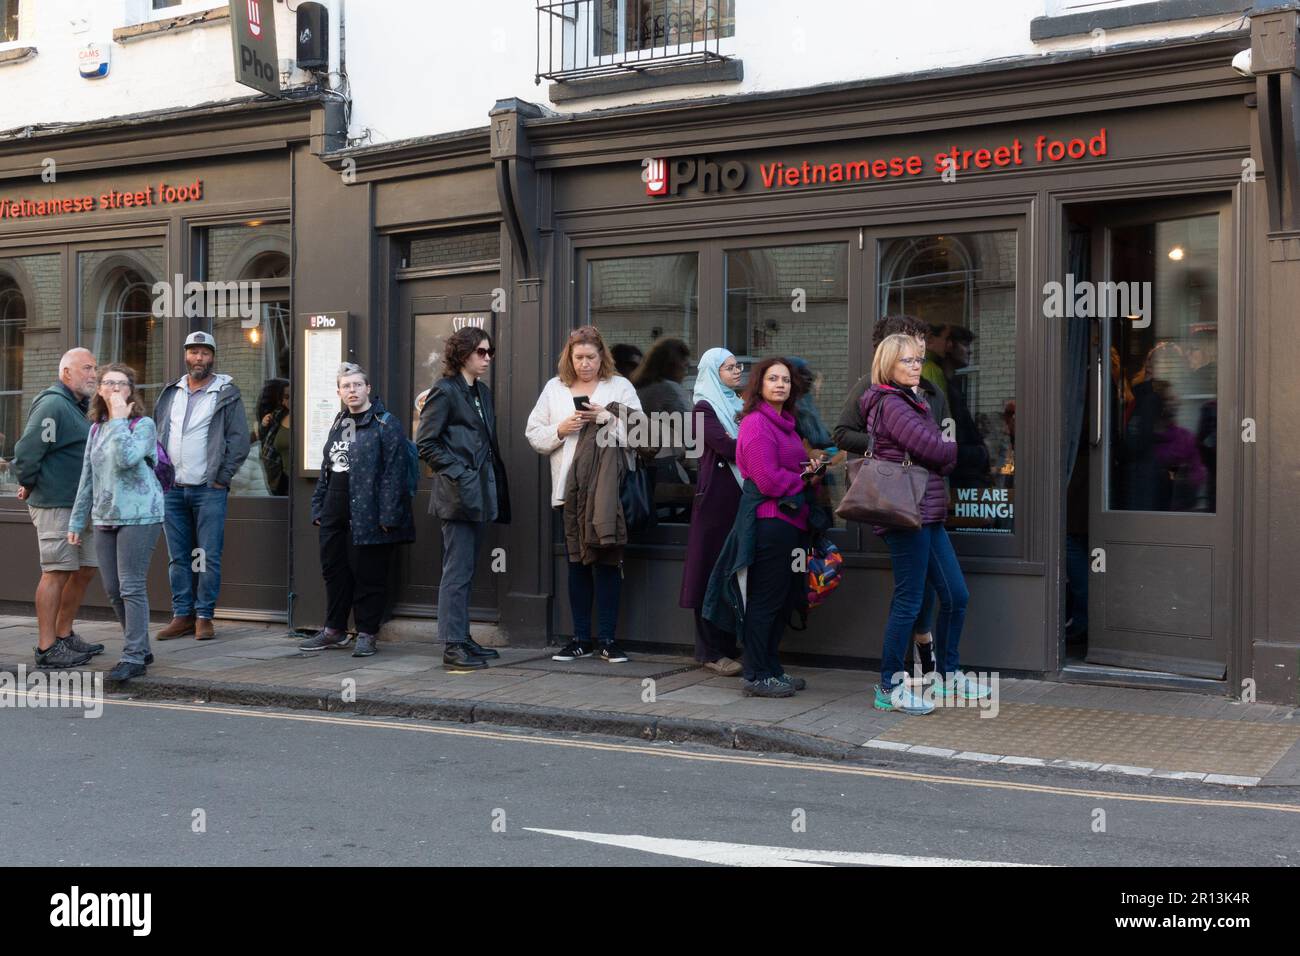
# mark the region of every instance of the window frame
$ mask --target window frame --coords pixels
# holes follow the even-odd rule
[[[7,49],[16,46],[21,45],[29,31],[25,17],[31,15],[31,11],[26,6],[26,0],[0,0],[6,5],[0,9],[10,17],[0,17],[0,50]],[[12,37],[6,37],[4,30],[4,21],[11,18],[14,23],[14,33]]]
[[[618,0],[618,12],[615,33],[617,48],[611,53],[600,53],[601,0],[580,3],[580,11],[570,24],[566,22],[564,47],[567,66],[563,64],[563,72],[577,74],[587,71],[600,71],[628,65],[632,68],[642,65],[666,64],[713,52],[724,60],[736,56],[736,33],[726,37],[718,35],[708,40],[696,40],[653,46],[638,50],[628,50],[626,44],[627,4],[632,0]],[[706,4],[719,3],[723,0],[706,0]]]

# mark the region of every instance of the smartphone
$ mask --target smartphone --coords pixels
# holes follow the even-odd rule
[[[589,396],[574,396],[573,399],[576,411],[584,411],[591,404]]]
[[[809,466],[815,465],[809,474],[816,475],[824,471],[828,465],[828,459],[821,459],[814,463],[812,460],[802,462],[806,471]]]

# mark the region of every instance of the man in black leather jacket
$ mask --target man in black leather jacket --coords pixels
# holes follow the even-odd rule
[[[436,472],[429,510],[442,521],[443,564],[438,601],[438,633],[445,644],[444,665],[451,669],[482,669],[500,653],[477,644],[470,635],[468,609],[473,575],[488,522],[509,523],[510,514],[507,478],[498,447],[495,414],[490,388],[480,379],[487,374],[494,352],[490,336],[482,329],[471,327],[459,330],[448,339],[443,357],[443,377],[432,386],[421,412],[417,440],[420,457]]]

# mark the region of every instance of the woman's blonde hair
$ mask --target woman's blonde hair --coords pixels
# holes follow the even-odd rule
[[[897,333],[884,337],[874,353],[871,369],[871,379],[873,384],[881,385],[890,384],[890,373],[905,350],[921,351],[921,357],[924,358],[924,350],[919,346],[916,338],[910,335]]]
[[[578,378],[572,359],[572,352],[577,345],[590,345],[596,348],[600,357],[599,379],[606,380],[617,374],[613,358],[598,329],[592,325],[586,325],[573,330],[570,334],[561,354],[558,366],[558,376],[564,385],[571,386]]]

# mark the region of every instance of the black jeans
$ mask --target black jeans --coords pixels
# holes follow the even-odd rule
[[[806,574],[793,570],[796,558],[794,550],[804,545],[806,533],[779,518],[759,518],[756,525],[754,563],[749,567],[746,585],[746,600],[742,638],[744,650],[743,664],[745,680],[756,681],[779,676],[785,672],[778,656],[779,645],[801,587],[805,586]]]
[[[326,627],[336,630],[347,630],[350,611],[354,615],[357,632],[375,635],[381,626],[386,603],[389,571],[394,544],[353,545],[347,516],[327,512],[322,518],[319,530],[322,573],[327,592]]]
[[[598,564],[591,565],[569,562],[568,581],[569,598],[574,628],[574,640],[581,644],[591,646],[591,609],[594,596],[598,609],[598,634],[600,644],[614,643],[617,624],[622,581],[621,566]]]

